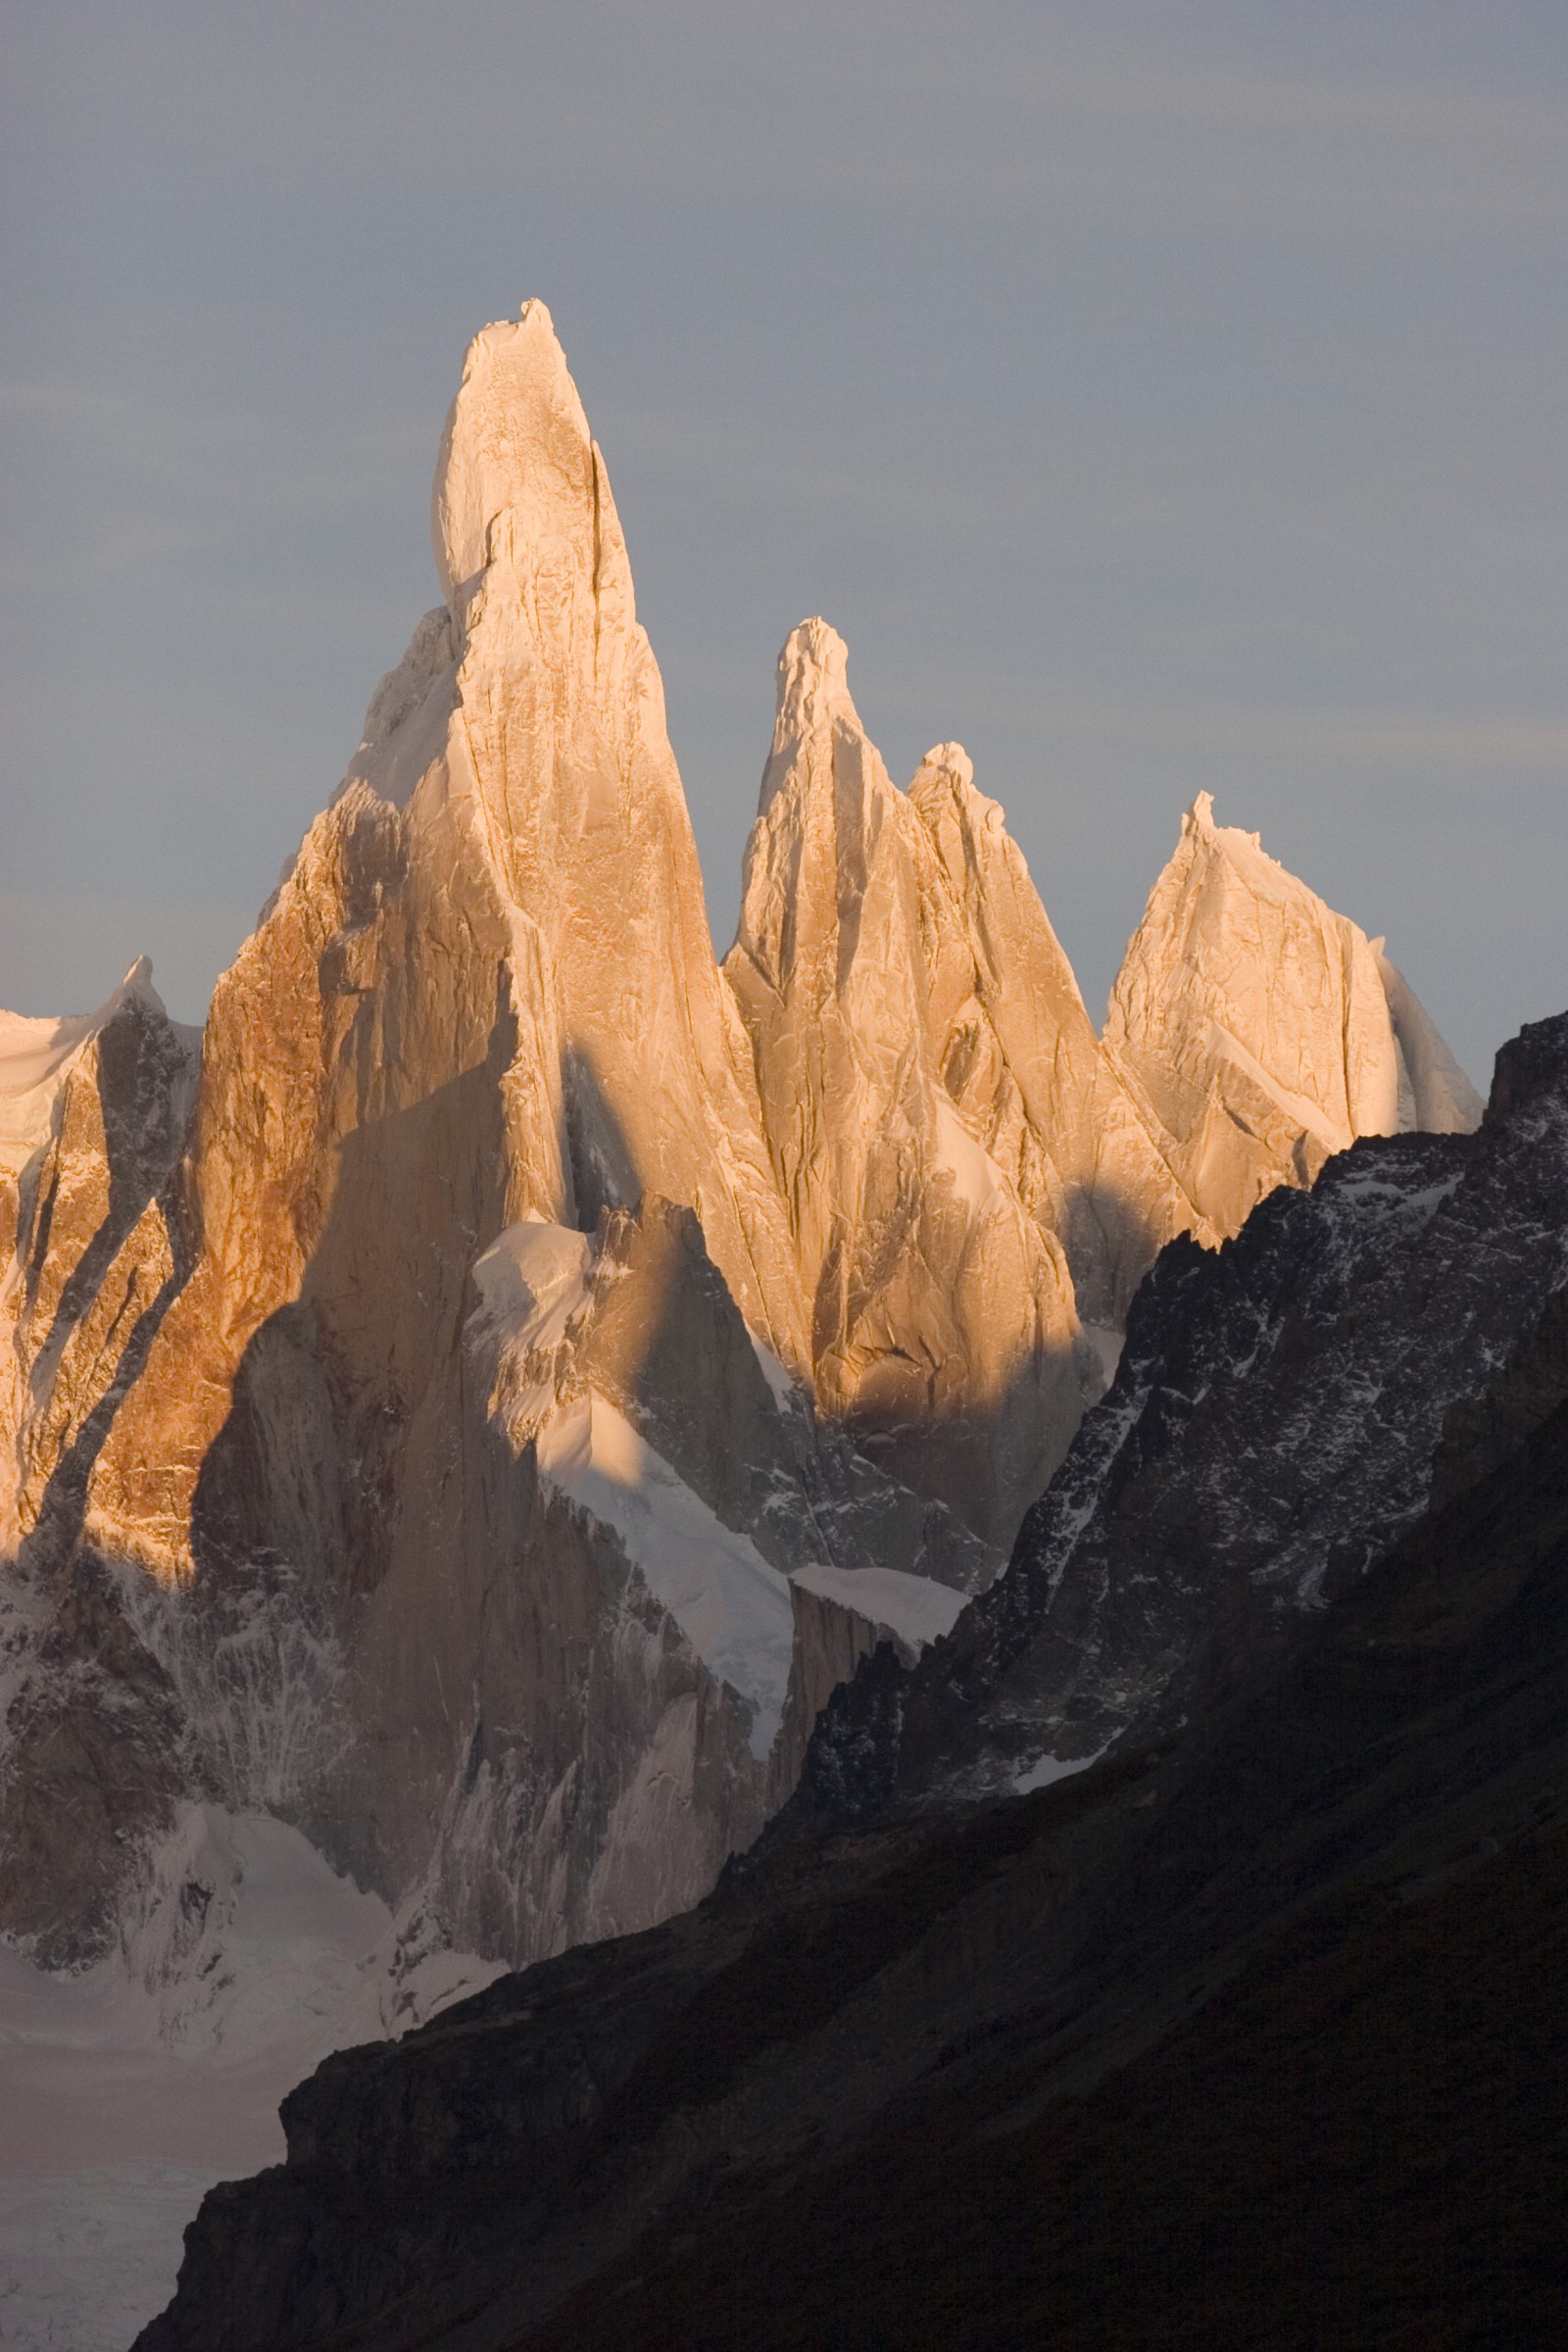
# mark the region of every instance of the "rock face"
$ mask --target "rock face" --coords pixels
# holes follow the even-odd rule
[[[906,1479],[954,1501],[982,1533],[1000,1542],[1062,1453],[1101,1370],[1079,1319],[1113,1327],[1157,1242],[1190,1222],[1169,1176],[1102,1056],[1074,979],[997,806],[974,790],[972,765],[956,744],[929,752],[906,796],[893,786],[849,695],[845,645],[822,620],[793,632],[780,659],[775,732],[746,863],[741,921],[725,966],[753,1041],[765,1130],[811,1310],[812,1362],[819,1397]]]
[[[0,1230],[15,1238],[14,1253],[0,1275],[0,1549],[10,1553],[43,1520],[69,1543],[78,1529],[94,1449],[143,1357],[185,1264],[182,1209],[172,1183],[189,1126],[198,1059],[198,1034],[169,1022],[144,958],[98,1012],[79,1020],[48,1021],[0,1014]]]
[[[447,606],[428,616],[371,705],[360,753],[213,1001],[192,1109],[190,1049],[158,1023],[142,982],[85,1031],[21,1038],[54,1092],[37,1138],[28,1086],[12,1089],[29,1217],[19,1268],[19,1535],[5,1924],[27,1936],[53,1918],[57,1955],[96,1948],[113,1886],[78,1901],[39,1876],[80,1775],[92,1780],[98,1671],[61,1617],[80,1577],[172,1718],[121,1727],[159,1762],[111,1776],[151,1792],[101,1865],[134,1867],[134,1827],[163,1827],[172,1789],[281,1807],[391,1899],[428,1899],[453,1937],[514,1957],[638,1924],[695,1897],[784,1790],[805,1728],[779,1741],[792,1666],[791,1566],[898,1559],[974,1590],[1003,1555],[816,1423],[795,1252],[762,1136],[750,1044],[710,948],[694,848],[605,469],[542,306],[471,347],[436,469],[434,541]],[[61,1295],[120,1317],[92,1384],[60,1373]],[[133,1149],[97,1105],[100,1063],[146,1104]],[[541,1331],[571,1289],[544,1395],[522,1409]],[[244,1659],[255,1720],[235,1758],[223,1690]],[[71,1505],[57,1528],[33,1524],[54,1491]],[[75,1764],[43,1770],[64,1738]]]
[[[1174,1730],[1223,1690],[1290,1622],[1346,1592],[1429,1503],[1491,1466],[1557,1403],[1568,1282],[1568,1016],[1528,1028],[1499,1054],[1490,1105],[1478,1135],[1366,1139],[1328,1164],[1309,1195],[1278,1190],[1215,1256],[1181,1239],[1166,1250],[1136,1302],[1116,1382],[1085,1423],[1055,1481],[1026,1517],[1005,1574],[911,1670],[885,1654],[834,1697],[818,1729],[789,1822],[848,1822],[1013,1787]]]
[[[542,305],[472,344],[437,461],[432,530],[443,598],[372,699],[360,751],[215,995],[201,1047],[167,1021],[141,967],[92,1019],[0,1030],[0,1205],[9,1221],[0,1353],[0,1927],[53,1961],[86,1958],[110,1936],[120,1887],[185,1800],[279,1815],[433,1935],[514,1961],[646,1924],[696,1898],[788,1793],[829,1675],[875,1645],[913,1656],[919,1608],[889,1597],[901,1572],[978,1593],[1102,1382],[1141,1273],[1173,1233],[1214,1240],[1270,1182],[1304,1183],[1319,1148],[1374,1118],[1464,1126],[1464,1084],[1397,975],[1298,884],[1195,815],[1181,874],[1156,890],[1102,1051],[1017,851],[956,746],[938,746],[905,795],[893,787],[849,700],[843,644],[819,621],[791,637],[735,949],[714,964],[695,851],[606,470]],[[1336,1081],[1323,1041],[1342,1014],[1359,1042]]]
[[[1480,1103],[1402,977],[1367,937],[1262,851],[1257,836],[1215,824],[1206,792],[1186,815],[1177,852],[1156,884],[1113,987],[1105,1035],[1105,1052],[1135,1099],[1147,1103],[1164,1133],[1168,1165],[1193,1208],[1193,1229],[1235,1234],[1257,1202],[1279,1184],[1308,1185],[1327,1158],[1358,1138],[1417,1127],[1465,1132],[1476,1124]]]

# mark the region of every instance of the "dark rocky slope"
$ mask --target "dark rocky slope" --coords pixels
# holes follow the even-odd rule
[[[141,2349],[274,2347],[902,2343],[1549,2345],[1568,2323],[1557,2216],[1568,2178],[1568,2089],[1561,2064],[1568,1932],[1568,1403],[1504,1462],[1432,1514],[1338,1608],[1306,1621],[1267,1667],[1187,1734],[1025,1799],[784,1847],[680,1922],[511,1978],[404,2043],[336,2057],[287,2102],[288,2165],[210,2197],[190,2236],[179,2297]]]
[[[1311,1193],[1276,1192],[1215,1257],[1185,1238],[1168,1246],[1134,1303],[1118,1378],[1020,1531],[1007,1573],[910,1672],[885,1650],[834,1698],[818,1728],[800,1791],[769,1837],[879,1818],[894,1809],[1006,1789],[1043,1755],[1075,1760],[1172,1730],[1225,1685],[1297,1616],[1345,1592],[1427,1503],[1443,1436],[1487,1423],[1494,1390],[1523,1349],[1507,1412],[1528,1409],[1532,1336],[1568,1280],[1568,1015],[1530,1027],[1500,1052],[1490,1104],[1478,1135],[1366,1139],[1328,1164]]]
[[[1170,1347],[1134,1475],[1169,1467],[1105,1550],[1181,1518],[1181,1463],[1238,1464],[1211,1583],[1117,1753],[1039,1792],[964,1801],[985,1775],[885,1781],[880,1817],[808,1829],[733,1871],[699,1909],[649,1934],[577,1951],[506,1981],[400,2043],[328,2061],[287,2103],[284,2166],[213,2193],[188,2237],[179,2293],[140,2352],[564,2352],[583,2345],[1549,2345],[1568,2339],[1568,1347],[1560,1292],[1568,1021],[1525,1033],[1500,1062],[1488,1126],[1472,1156],[1395,1186],[1386,1231],[1408,1230],[1416,1192],[1440,1192],[1396,1269],[1342,1250],[1335,1189],[1363,1181],[1365,1152],[1338,1166],[1322,1201],[1271,1203],[1219,1260],[1162,1263],[1153,1303],[1179,1286],[1192,1340]],[[1293,1458],[1328,1525],[1331,1490],[1360,1497],[1337,1528],[1387,1547],[1366,1573],[1317,1588],[1330,1606],[1275,1607],[1240,1504],[1252,1478],[1260,1519],[1275,1506],[1279,1465]],[[1358,1414],[1330,1421],[1331,1476],[1284,1444],[1293,1354],[1306,1420],[1351,1383]],[[1254,1329],[1268,1340],[1248,1376],[1218,1354],[1182,1423],[1177,1364],[1196,1362],[1204,1332]],[[1280,1208],[1314,1212],[1294,1270],[1278,1242]],[[1439,1400],[1424,1419],[1413,1401],[1426,1364]]]

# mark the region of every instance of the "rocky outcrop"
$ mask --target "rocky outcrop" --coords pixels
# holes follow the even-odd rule
[[[45,1539],[67,1548],[80,1527],[87,1478],[113,1414],[143,1360],[186,1262],[185,1217],[174,1177],[189,1128],[198,1057],[197,1034],[169,1021],[144,958],[101,1008],[81,1020],[48,1021],[0,1014],[0,1228],[13,1248],[0,1275],[0,1551],[13,1552],[45,1520]]]

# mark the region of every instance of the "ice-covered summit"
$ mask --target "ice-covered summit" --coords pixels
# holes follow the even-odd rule
[[[16,1174],[47,1137],[70,1073],[103,1031],[127,1007],[137,1007],[163,1021],[168,1015],[152,981],[152,962],[144,956],[135,960],[120,984],[96,1010],[84,1015],[27,1016],[0,1010],[0,1165]]]

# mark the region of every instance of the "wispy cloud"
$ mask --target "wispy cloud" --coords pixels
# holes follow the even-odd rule
[[[139,955],[151,955],[155,981],[173,1018],[202,1019],[216,976],[228,964],[254,924],[256,908],[194,899],[158,899],[117,894],[0,890],[0,1006],[32,1014],[87,1011],[103,1001]]]
[[[1391,767],[1516,771],[1534,776],[1560,771],[1568,782],[1568,718],[1507,713],[1462,715],[1426,711],[1339,709],[1233,701],[1187,703],[1122,700],[1067,690],[1055,691],[971,669],[940,675],[927,668],[904,679],[884,673],[880,690],[926,704],[936,694],[984,712],[988,725],[1035,730],[1043,742],[1055,738],[1183,752]]]
[[[778,184],[892,201],[1035,196],[1045,203],[1085,201],[1118,214],[1171,211],[1244,223],[1292,218],[1347,227],[1473,221],[1544,224],[1568,220],[1568,101],[1558,95],[1441,87],[1410,79],[1355,80],[1195,63],[1163,41],[1074,37],[1037,8],[917,6],[792,10],[760,40],[716,21],[705,54],[680,43],[684,74],[670,78],[633,34],[623,45],[624,75],[612,69],[574,108],[571,94],[530,123],[530,136],[559,157],[592,151],[605,174],[654,182]],[[826,59],[806,102],[797,82],[806,55]],[[757,81],[777,81],[778,106],[759,110]]]
[[[1020,197],[1167,218],[1171,208],[1237,223],[1286,218],[1356,227],[1461,221],[1550,224],[1568,220],[1568,103],[1558,91],[1447,86],[1419,74],[1336,76],[1290,64],[1288,26],[1268,67],[1242,67],[1206,53],[1181,9],[1148,8],[1141,37],[1089,36],[1040,0],[798,0],[787,10],[737,9],[730,0],[520,8],[465,2],[432,14],[424,0],[342,0],[330,10],[163,9],[162,34],[149,43],[142,16],[99,8],[91,49],[73,57],[73,93],[113,121],[117,108],[228,192],[264,187],[275,202],[282,172],[304,202],[416,183],[472,209],[500,192],[591,179],[593,192],[712,188],[782,191],[903,205]],[[35,45],[41,79],[53,67],[47,30],[19,43],[18,75]],[[112,185],[113,156],[87,160]]]
[[[244,411],[205,413],[135,397],[111,385],[52,377],[0,382],[0,416],[17,436],[29,433],[65,443],[85,466],[100,466],[122,479],[139,478],[193,500],[286,513],[352,506],[382,495],[414,457],[427,458],[430,438],[428,418],[369,417],[346,427],[329,416],[319,419],[307,447],[273,418]]]

